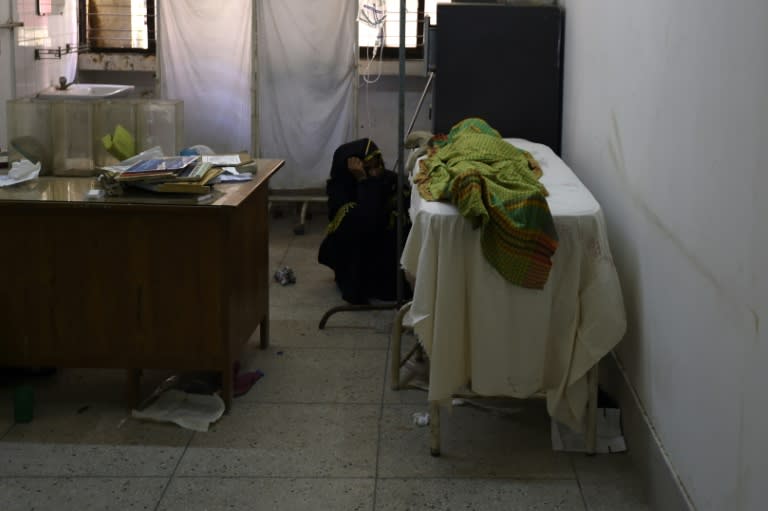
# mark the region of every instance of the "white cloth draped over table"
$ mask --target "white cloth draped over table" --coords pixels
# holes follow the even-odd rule
[[[220,153],[251,151],[252,79],[252,0],[230,0],[223,2],[192,0],[165,0],[158,2],[159,41],[158,45],[161,89],[163,99],[184,100],[184,146],[203,144]]]
[[[468,383],[477,394],[523,398],[546,390],[548,412],[552,417],[576,430],[583,430],[588,394],[586,372],[620,341],[626,329],[625,313],[620,286],[609,248],[603,216],[599,204],[563,161],[549,147],[519,139],[506,139],[513,145],[531,152],[543,169],[542,182],[549,191],[548,201],[559,239],[549,279],[543,290],[528,289],[510,284],[484,259],[480,243],[480,229],[474,230],[451,203],[424,201],[413,188],[410,213],[413,223],[401,260],[404,269],[416,277],[410,320],[430,359],[429,400],[444,400]]]
[[[329,175],[333,153],[338,146],[354,138],[354,93],[356,70],[355,16],[358,6],[356,0],[326,0],[310,2],[306,0],[262,0],[257,3],[259,79],[259,132],[262,157],[285,159],[285,167],[270,181],[270,187],[277,189],[296,189],[324,187]]]

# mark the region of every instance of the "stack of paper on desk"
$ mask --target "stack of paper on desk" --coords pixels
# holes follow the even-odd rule
[[[119,173],[115,179],[121,183],[153,192],[166,193],[195,194],[205,194],[210,193],[215,179],[225,171],[225,167],[230,167],[243,165],[253,161],[247,154],[227,155],[183,156],[154,158],[140,161]]]

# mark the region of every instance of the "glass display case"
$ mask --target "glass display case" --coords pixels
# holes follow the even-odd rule
[[[96,176],[99,167],[115,164],[119,161],[156,146],[160,147],[165,155],[176,155],[183,146],[183,101],[146,99],[66,100],[54,99],[25,98],[8,101],[7,106],[9,165],[23,158],[42,163],[41,175],[74,176]]]

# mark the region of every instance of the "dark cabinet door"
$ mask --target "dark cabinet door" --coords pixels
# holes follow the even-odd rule
[[[437,24],[436,78],[433,93],[433,132],[446,134],[456,122],[468,117],[479,117],[484,119],[505,137],[518,137],[545,144],[559,154],[561,147],[562,103],[562,79],[564,12],[560,7],[515,6],[494,4],[438,4]]]

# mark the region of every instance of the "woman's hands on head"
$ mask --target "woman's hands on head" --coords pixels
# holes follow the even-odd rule
[[[348,170],[349,170],[358,182],[368,177],[376,177],[382,174],[384,170],[380,159],[373,159],[371,162],[365,161],[358,157],[351,157],[347,159]]]
[[[368,177],[364,167],[363,160],[357,157],[351,157],[347,159],[347,163],[348,169],[358,182]]]

